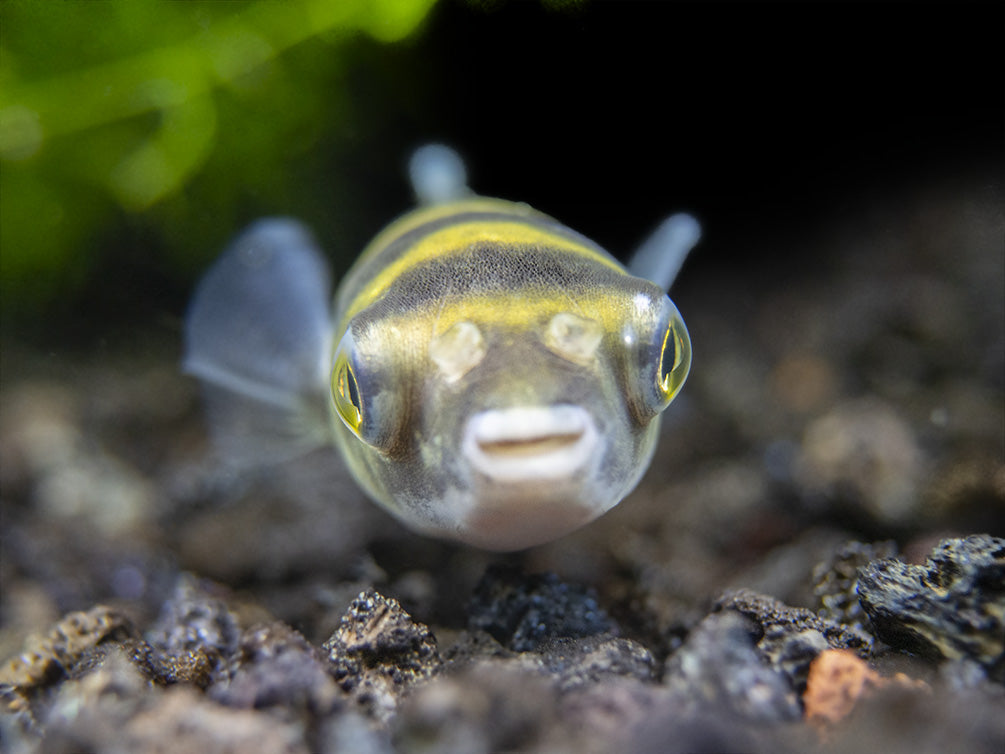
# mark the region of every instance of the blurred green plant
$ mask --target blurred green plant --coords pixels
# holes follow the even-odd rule
[[[289,176],[290,158],[309,151],[341,118],[346,107],[338,80],[347,43],[363,34],[385,44],[405,38],[422,20],[436,0],[306,0],[302,2],[173,2],[142,0],[123,2],[39,2],[35,0],[4,0],[0,7],[0,291],[5,308],[41,309],[55,296],[81,283],[97,260],[108,223],[137,215],[156,228],[172,256],[190,254],[190,233],[201,223],[213,223],[229,235],[242,198],[287,197],[296,178]]]

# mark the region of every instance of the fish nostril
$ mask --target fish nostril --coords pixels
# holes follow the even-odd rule
[[[445,332],[433,338],[429,347],[429,355],[447,382],[456,382],[479,363],[486,354],[485,340],[477,326],[470,322],[462,321],[455,324]]]
[[[594,361],[595,355],[603,336],[603,330],[600,322],[563,311],[555,315],[549,322],[543,336],[544,342],[548,349],[567,360],[580,365],[588,365]]]

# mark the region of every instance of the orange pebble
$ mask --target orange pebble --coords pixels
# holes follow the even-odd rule
[[[862,660],[849,650],[832,649],[820,653],[811,664],[806,689],[803,698],[806,720],[816,724],[835,723],[849,714],[860,697],[882,684],[884,680]]]

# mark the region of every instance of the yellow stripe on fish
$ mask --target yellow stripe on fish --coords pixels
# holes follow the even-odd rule
[[[426,262],[443,263],[452,256],[468,253],[477,245],[495,245],[500,249],[547,249],[550,254],[564,253],[583,257],[623,273],[624,268],[608,254],[592,243],[524,205],[496,200],[469,200],[414,212],[395,222],[368,246],[340,289],[338,311],[341,316],[352,316],[384,292],[404,273]]]
[[[236,240],[199,286],[188,317],[185,369],[205,382],[213,416],[228,418],[214,427],[221,444],[255,461],[268,454],[270,429],[280,436],[276,455],[289,455],[318,441],[324,423],[357,482],[372,498],[414,529],[495,550],[519,549],[553,539],[599,516],[631,492],[651,460],[661,413],[681,388],[690,366],[690,342],[682,320],[664,290],[698,233],[690,217],[672,217],[639,252],[640,266],[628,271],[598,245],[524,204],[464,196],[464,185],[445,186],[435,169],[428,191],[416,177],[417,194],[453,200],[418,209],[393,223],[373,240],[341,282],[332,313],[325,304],[326,270],[306,230],[289,220],[264,220]],[[650,270],[659,284],[638,275]]]

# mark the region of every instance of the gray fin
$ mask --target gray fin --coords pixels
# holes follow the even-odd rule
[[[294,457],[323,444],[328,438],[327,387],[327,364],[331,342],[330,273],[308,230],[294,220],[270,217],[256,222],[231,243],[198,284],[186,317],[183,371],[198,378],[203,384],[211,433],[218,448],[229,462],[242,466]]]
[[[694,217],[685,213],[678,213],[669,217],[644,241],[631,258],[628,268],[631,274],[651,281],[665,290],[669,289],[677,276],[688,254],[701,238],[701,227]]]
[[[456,151],[442,144],[430,144],[417,148],[410,158],[408,170],[411,183],[418,202],[423,205],[435,205],[457,200],[472,195],[467,183],[466,169],[462,159]]]

